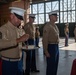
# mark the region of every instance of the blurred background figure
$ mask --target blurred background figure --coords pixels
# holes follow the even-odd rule
[[[39,40],[40,36],[39,27],[36,27],[35,32],[35,41],[36,47],[39,47],[40,49],[39,44]]]
[[[76,26],[75,24],[74,35],[75,41],[76,43]]]
[[[69,24],[67,23],[66,22],[64,30],[65,36],[65,46],[68,46],[68,42],[69,36]]]
[[[41,71],[37,70],[36,63],[36,58],[35,54],[36,56],[35,49],[30,49],[32,50],[27,50],[26,53],[26,64],[25,75],[30,75],[30,72],[39,72]],[[29,22],[24,25],[24,29],[26,34],[29,34],[29,38],[27,42],[24,42],[28,45],[35,45],[35,26],[33,25],[35,18],[35,14],[29,14]]]

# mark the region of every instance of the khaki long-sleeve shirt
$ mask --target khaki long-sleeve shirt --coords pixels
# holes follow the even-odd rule
[[[44,26],[43,33],[43,40],[42,38],[44,52],[48,52],[48,44],[58,44],[59,42],[59,31],[56,25],[53,26],[53,24],[52,26],[50,22],[48,23]]]
[[[1,56],[11,58],[15,58],[20,59],[20,58],[22,54],[22,52],[19,46],[19,44],[17,44],[16,39],[20,37],[19,35],[20,33],[19,34],[19,29],[13,25],[12,24],[12,23],[8,21],[6,24],[1,27],[0,28],[0,44]]]
[[[30,24],[29,22],[24,25],[24,29],[27,34],[29,34],[29,39],[34,39],[35,37],[35,28],[33,24]]]

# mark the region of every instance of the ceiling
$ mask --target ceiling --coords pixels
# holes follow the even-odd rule
[[[18,1],[16,0],[0,0],[0,5],[8,3],[15,1]]]
[[[15,1],[22,1],[20,0],[0,0],[0,5],[8,3]],[[48,0],[27,0],[33,3],[38,2],[46,1]]]
[[[27,1],[25,0],[0,0],[0,5],[1,5],[12,2],[17,1]],[[28,0],[26,0],[31,2],[29,3],[35,3],[47,1],[58,1],[56,0]]]
[[[30,2],[34,3],[46,1],[48,0],[33,0]]]

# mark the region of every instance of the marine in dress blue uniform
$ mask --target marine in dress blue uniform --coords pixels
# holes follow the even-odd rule
[[[46,75],[57,75],[57,71],[59,58],[59,45],[58,47],[59,39],[59,32],[58,28],[55,23],[57,20],[57,11],[53,11],[49,13],[49,16],[50,22],[46,23],[46,24],[43,29],[43,36],[42,40],[44,53],[46,57],[47,64],[46,71]]]
[[[19,28],[16,27],[19,26],[21,23],[21,21],[23,18],[25,10],[21,8],[15,7],[9,7],[11,14],[10,12],[10,17],[7,23],[1,26],[0,29],[0,37],[1,35],[0,40],[0,49],[1,53],[2,65],[2,75],[17,75],[18,69],[18,62],[20,61],[22,54],[22,50],[21,49],[22,43],[23,41],[27,41],[29,37],[29,35],[27,34],[25,34],[21,36],[19,36],[20,32],[19,33]],[[21,73],[20,75],[22,75]]]

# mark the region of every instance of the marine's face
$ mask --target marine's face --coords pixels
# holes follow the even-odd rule
[[[56,22],[58,18],[59,17],[55,15],[51,15],[50,18],[52,21]]]
[[[35,19],[36,18],[29,17],[29,21],[33,23]]]
[[[58,18],[56,15],[52,15],[54,21],[56,22]]]
[[[13,13],[13,16],[12,21],[15,26],[20,26],[21,22],[20,18],[19,20]]]
[[[16,26],[20,26],[21,24],[21,20],[17,18],[16,18],[15,22]]]

